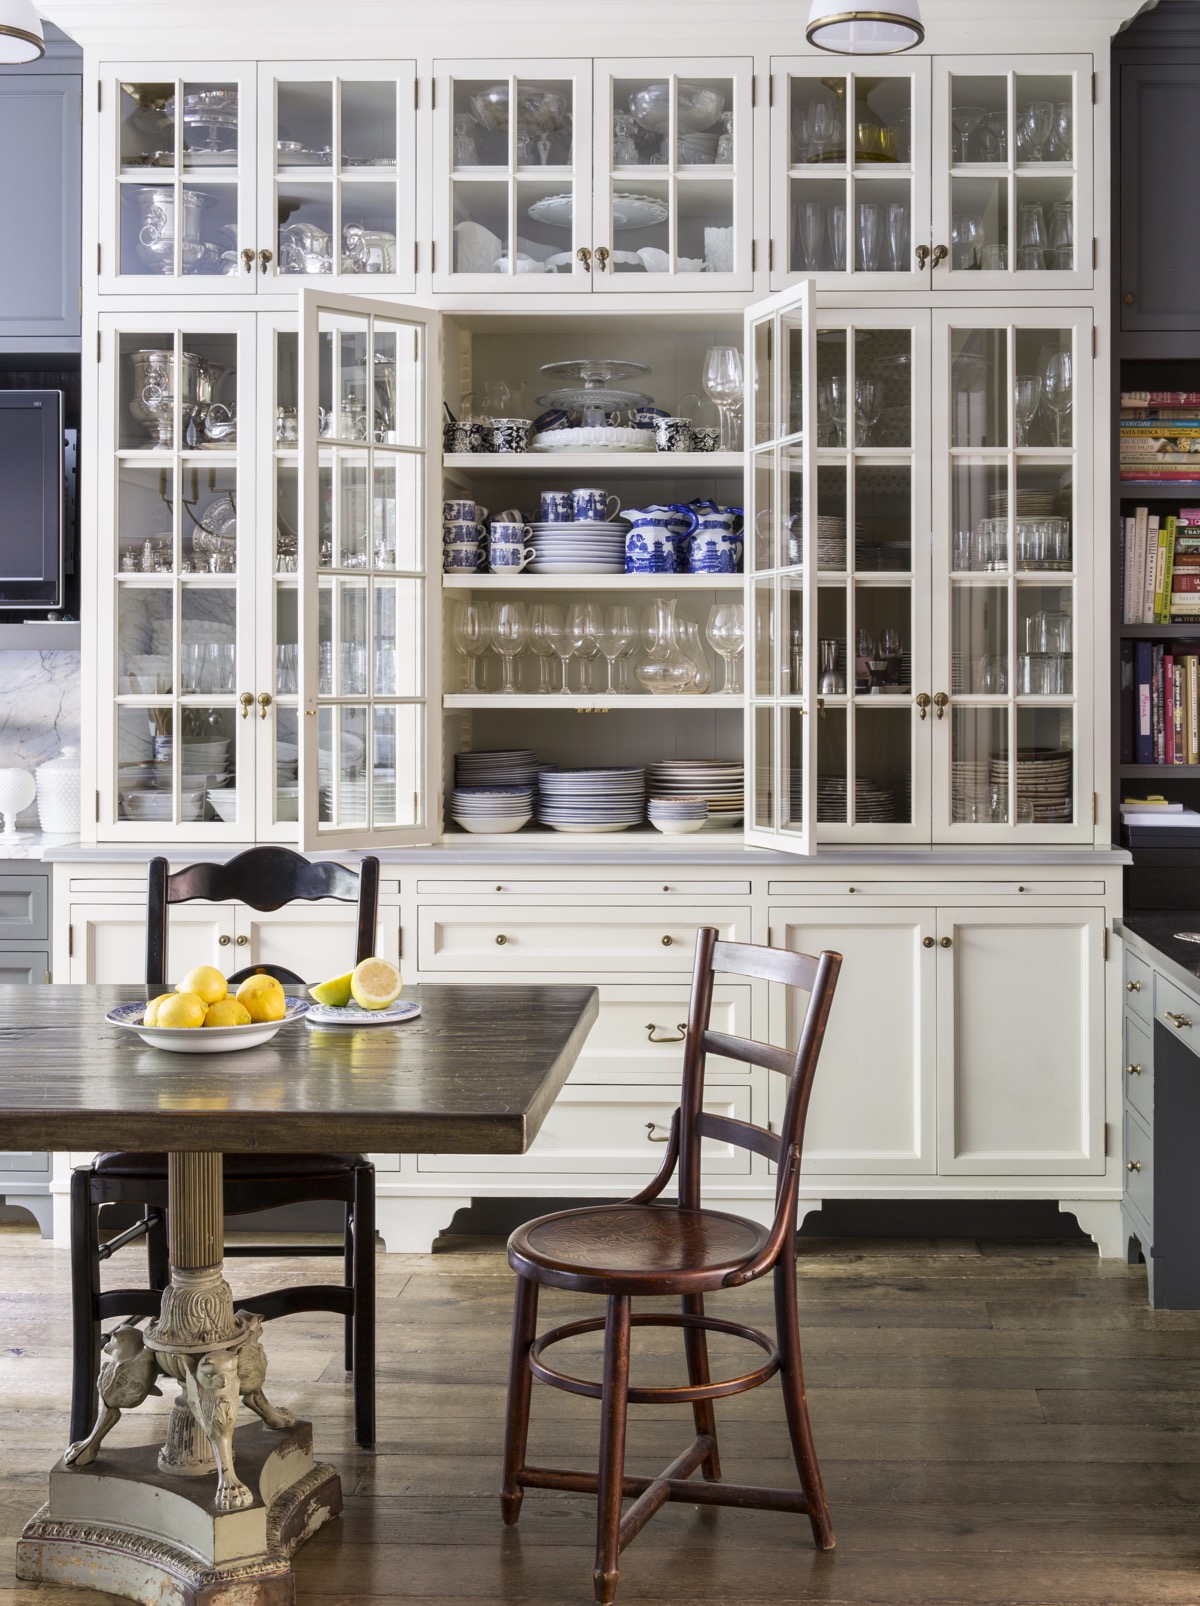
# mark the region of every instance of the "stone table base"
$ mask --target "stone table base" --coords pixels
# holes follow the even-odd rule
[[[50,1473],[49,1499],[25,1528],[17,1546],[16,1573],[21,1579],[93,1588],[154,1606],[289,1606],[295,1597],[289,1559],[301,1543],[342,1509],[341,1483],[332,1465],[313,1462],[311,1424],[301,1421],[282,1433],[256,1423],[235,1430],[234,1443],[239,1477],[253,1491],[254,1503],[240,1511],[218,1512],[211,1478],[165,1472],[158,1463],[158,1445],[109,1449],[97,1463],[81,1468],[58,1463]]]

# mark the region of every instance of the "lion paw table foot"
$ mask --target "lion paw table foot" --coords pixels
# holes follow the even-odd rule
[[[232,1437],[239,1484],[251,1502],[239,1509],[219,1509],[217,1490],[209,1480],[160,1467],[156,1446],[106,1448],[103,1457],[86,1468],[61,1462],[51,1471],[49,1501],[25,1527],[17,1546],[16,1575],[25,1580],[90,1587],[155,1606],[242,1606],[251,1597],[258,1606],[290,1606],[294,1596],[290,1557],[302,1542],[342,1509],[341,1483],[332,1465],[313,1461],[311,1424],[301,1421],[281,1433],[257,1423],[238,1428]]]

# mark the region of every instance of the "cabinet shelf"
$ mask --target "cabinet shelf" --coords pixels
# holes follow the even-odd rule
[[[1200,765],[1126,764],[1119,766],[1118,772],[1120,779],[1159,778],[1194,778],[1200,776]]]
[[[534,475],[538,476],[585,471],[613,476],[694,474],[710,477],[715,474],[743,475],[744,461],[742,453],[622,452],[553,452],[512,453],[446,453],[442,459],[446,471]]]
[[[445,710],[514,710],[529,709],[601,712],[633,709],[707,712],[722,709],[741,711],[744,707],[743,695],[720,693],[656,695],[650,693],[594,694],[571,693],[566,695],[557,691],[550,693],[449,693],[442,698]]]
[[[1140,500],[1170,500],[1181,501],[1191,498],[1200,497],[1200,480],[1182,482],[1141,482],[1119,481],[1118,494],[1121,499]]]
[[[615,573],[595,575],[534,575],[523,572],[513,575],[482,573],[464,573],[442,574],[443,589],[456,591],[463,590],[496,589],[526,591],[635,591],[677,593],[693,591],[732,591],[741,594],[744,583],[743,575],[668,574],[656,575]]]
[[[532,820],[516,832],[502,833],[474,833],[448,826],[443,833],[442,842],[460,848],[468,845],[517,847],[527,845],[533,838],[539,847],[558,847],[564,850],[586,846],[620,848],[653,846],[685,850],[712,850],[719,847],[741,845],[742,833],[741,821],[731,826],[708,826],[696,832],[679,834],[664,833],[647,823],[612,832],[572,832],[560,831]]]
[[[1200,640],[1200,624],[1142,624],[1121,625],[1118,630],[1119,638],[1123,640],[1154,639],[1179,639]]]

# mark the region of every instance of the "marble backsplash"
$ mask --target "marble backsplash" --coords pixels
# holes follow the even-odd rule
[[[80,656],[78,652],[5,650],[0,651],[0,767],[19,767],[33,771],[37,765],[59,755],[64,744],[80,743]],[[38,826],[36,803],[17,821],[22,828]]]

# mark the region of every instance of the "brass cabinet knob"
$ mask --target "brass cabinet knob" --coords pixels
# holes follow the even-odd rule
[[[240,254],[246,273],[252,273],[255,259],[255,251],[251,248],[244,248]]]
[[[930,248],[923,244],[915,247],[914,253],[918,263],[918,269],[923,271],[931,255]]]
[[[254,701],[253,694],[245,692],[240,695],[239,700],[241,708],[241,716],[243,719],[247,718]]]
[[[648,1023],[646,1027],[649,1042],[657,1044],[662,1043],[673,1043],[685,1040],[686,1034],[686,1023],[677,1023],[673,1033],[664,1032],[657,1036],[659,1029],[655,1023]]]
[[[589,247],[581,246],[577,250],[576,255],[576,259],[583,264],[589,272],[591,269],[591,263],[592,253]]]
[[[1192,1028],[1192,1020],[1188,1017],[1181,1014],[1168,1011],[1164,1011],[1164,1019],[1180,1030]]]
[[[940,263],[948,258],[949,254],[948,248],[942,244],[934,246],[931,258],[931,268],[936,268]]]
[[[1140,1172],[1142,1168],[1140,1162],[1131,1160],[1127,1162],[1126,1167],[1128,1173]]]
[[[267,719],[267,709],[271,706],[273,700],[270,693],[263,692],[259,694],[257,700],[260,711],[260,719]]]
[[[507,944],[508,939],[506,935],[502,934],[498,934],[495,938],[496,945],[502,946]]]
[[[219,946],[223,947],[230,945],[232,938],[227,934],[222,934],[218,939]]]
[[[665,1143],[669,1141],[669,1133],[665,1133],[661,1136],[656,1133],[654,1121],[646,1122],[647,1137],[649,1142]]]
[[[1122,300],[1125,305],[1130,306],[1134,304],[1135,300],[1135,295],[1131,292],[1127,292],[1123,294]]]
[[[264,248],[258,253],[260,264],[260,270],[263,275],[267,275],[269,265],[273,260],[273,254],[270,249]]]
[[[664,935],[661,940],[662,946],[669,947],[673,945],[674,939],[669,935]]]
[[[248,946],[250,938],[244,934],[237,936],[235,940],[237,946]]]
[[[1130,1076],[1142,1074],[1142,1068],[1140,1064],[1135,1064],[1131,1063],[1126,1066],[1126,1071]]]
[[[949,949],[952,945],[952,939],[948,936],[943,936],[940,940],[940,946],[944,949]]]
[[[935,939],[931,936],[925,936],[922,940],[923,948],[930,949],[935,946]]]
[[[1127,993],[1140,992],[1142,987],[1141,981],[1132,980],[1126,983]]]
[[[608,263],[610,254],[608,248],[602,246],[596,248],[594,254],[595,260],[599,271],[604,272]]]

